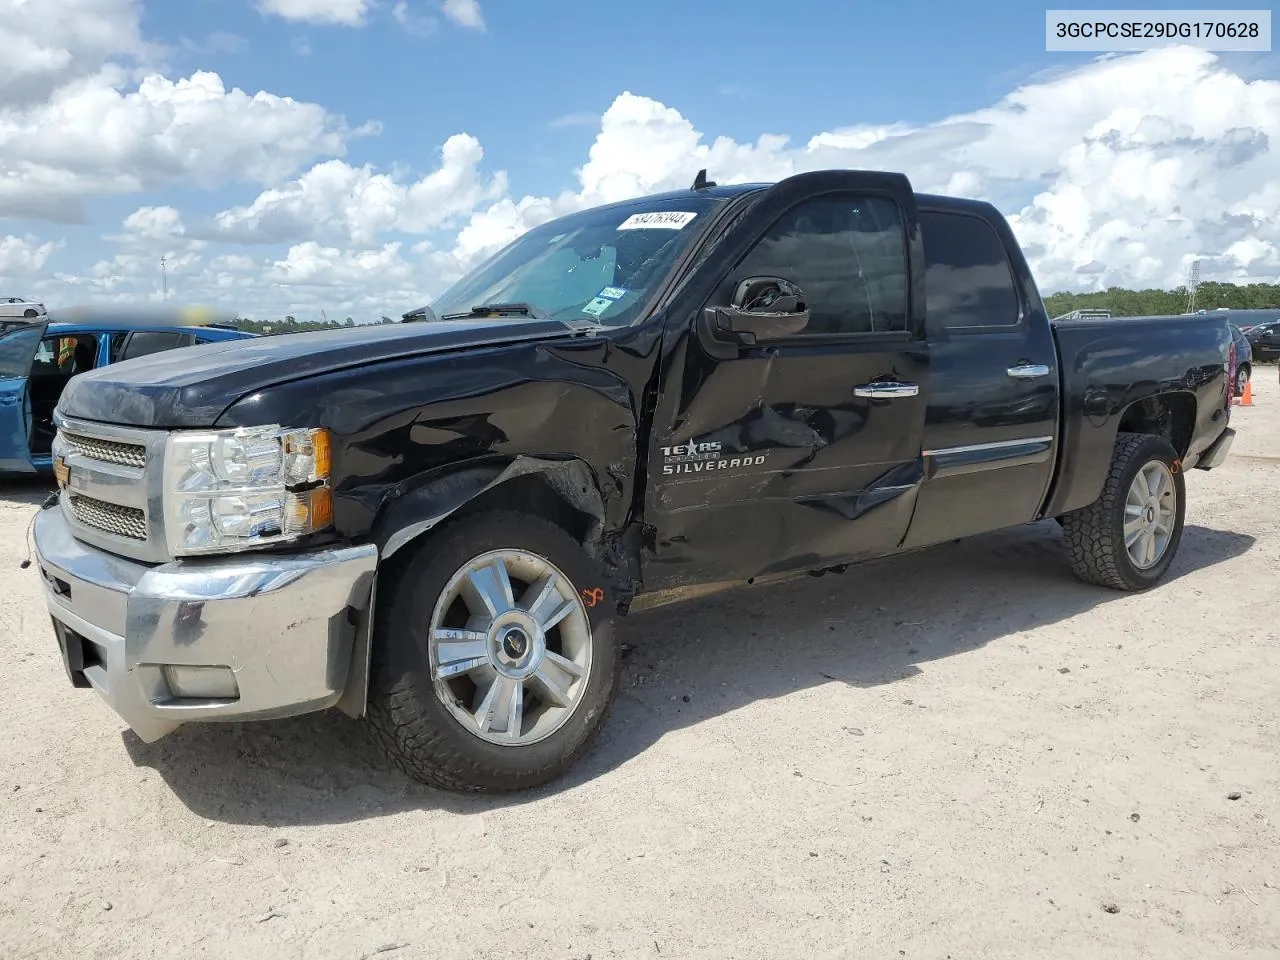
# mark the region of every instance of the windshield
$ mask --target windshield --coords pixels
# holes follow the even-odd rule
[[[720,201],[706,196],[692,196],[583,211],[533,228],[458,281],[430,305],[439,319],[469,314],[475,306],[519,303],[548,317],[621,326],[633,322],[638,308],[695,239]]]

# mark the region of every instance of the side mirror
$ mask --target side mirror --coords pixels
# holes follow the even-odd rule
[[[798,334],[809,324],[810,314],[803,291],[795,284],[778,277],[752,277],[741,281],[735,289],[729,307],[706,307],[704,319],[715,338],[744,346]]]

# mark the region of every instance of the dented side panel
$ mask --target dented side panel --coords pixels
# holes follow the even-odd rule
[[[864,172],[835,171],[798,175],[767,191],[727,234],[707,265],[670,305],[653,428],[648,444],[643,571],[645,590],[671,590],[702,582],[760,578],[825,568],[894,552],[907,534],[923,474],[921,444],[929,386],[929,354],[924,339],[923,251],[914,197],[905,178]],[[707,341],[699,320],[705,306],[728,304],[747,253],[774,222],[797,203],[829,193],[875,194],[894,198],[901,213],[908,270],[907,329],[873,334],[809,336],[728,349]],[[859,395],[857,388],[893,381],[909,391],[892,397]]]
[[[728,361],[717,361],[701,351],[695,337],[685,336],[671,354],[670,403],[663,412],[670,418],[655,427],[646,521],[653,530],[644,573],[647,590],[708,580],[741,579],[833,565],[890,553],[898,547],[909,525],[922,476],[921,447],[928,374],[927,355],[919,344],[832,343],[820,346],[788,346],[750,351]],[[896,380],[921,386],[920,395],[889,400],[860,398],[853,393],[857,385],[879,380]]]
[[[627,522],[635,483],[638,401],[652,364],[657,337],[640,330],[568,337],[548,343],[517,343],[435,357],[391,360],[286,384],[247,397],[226,411],[219,427],[267,422],[316,424],[330,429],[333,439],[334,512],[336,533],[353,541],[373,540],[393,551],[459,506],[502,481],[532,471],[548,472],[556,483],[591,484],[591,491],[580,491],[583,512],[599,515],[599,527],[617,532]]]

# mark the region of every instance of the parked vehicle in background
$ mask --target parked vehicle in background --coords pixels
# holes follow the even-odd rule
[[[1253,354],[1251,344],[1246,334],[1238,326],[1229,323],[1236,351],[1235,397],[1242,396],[1245,386],[1252,376]]]
[[[1273,320],[1261,322],[1246,331],[1246,336],[1250,343],[1253,356],[1259,362],[1273,361],[1280,358],[1280,315]]]
[[[1100,308],[1084,308],[1074,310],[1054,318],[1052,318],[1054,322],[1063,321],[1089,319],[1109,319],[1112,315],[1110,309]]]
[[[1250,309],[1220,308],[1214,311],[1215,315],[1222,317],[1239,328],[1247,334],[1253,329],[1261,325],[1280,322],[1280,308],[1262,308]]]
[[[254,334],[214,325],[218,318],[207,311],[178,308],[156,311],[150,308],[83,307],[57,311],[34,322],[22,322],[0,333],[0,475],[40,473],[52,471],[53,414],[58,401],[72,378],[101,367],[149,354],[199,344],[247,338]]]
[[[17,321],[30,322],[35,321],[46,315],[47,311],[42,303],[30,302],[18,297],[0,297],[0,332]]]
[[[387,754],[411,777],[449,789],[507,791],[543,784],[569,769],[597,735],[617,692],[621,655],[613,627],[615,616],[732,587],[844,570],[850,564],[1050,517],[1060,518],[1069,565],[1084,582],[1131,592],[1160,582],[1180,545],[1190,470],[1216,468],[1230,451],[1235,352],[1226,320],[1210,316],[1051,321],[1007,221],[992,204],[916,193],[902,174],[823,170],[764,185],[714,186],[701,174],[691,189],[581,211],[534,228],[468,274],[411,322],[268,338],[137,360],[74,379],[57,408],[59,500],[37,513],[32,534],[56,638],[71,683],[96,688],[143,740],[157,740],[184,722],[264,719],[335,707],[367,720]]]

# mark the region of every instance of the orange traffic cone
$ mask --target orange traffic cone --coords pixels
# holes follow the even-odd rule
[[[1247,380],[1244,385],[1240,405],[1245,407],[1249,407],[1253,405],[1252,394],[1252,384],[1251,380]]]

